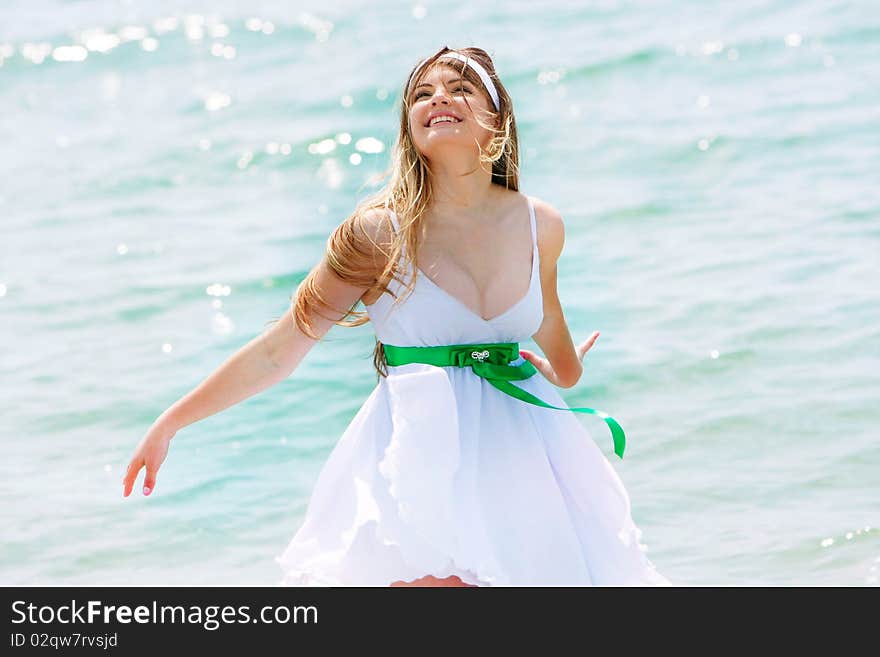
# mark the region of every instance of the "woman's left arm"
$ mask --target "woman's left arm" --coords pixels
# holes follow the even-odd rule
[[[557,263],[563,249],[565,233],[563,220],[559,212],[552,206],[533,197],[535,209],[538,247],[540,256],[540,275],[543,299],[543,320],[537,332],[532,336],[547,358],[543,358],[528,350],[520,350],[521,355],[535,366],[547,380],[559,387],[569,388],[577,384],[583,372],[582,359],[600,334],[597,330],[583,343],[574,345],[558,296],[557,287]]]

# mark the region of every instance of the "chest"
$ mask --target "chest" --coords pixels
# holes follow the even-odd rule
[[[530,286],[533,261],[533,247],[530,224],[527,216],[510,218],[496,226],[458,226],[435,231],[433,235],[429,232],[420,246],[417,256],[417,265],[420,275],[429,278],[432,283],[483,317],[496,316],[524,296]]]

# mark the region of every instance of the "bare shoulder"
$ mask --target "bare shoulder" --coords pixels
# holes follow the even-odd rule
[[[367,252],[376,255],[388,250],[393,238],[393,229],[389,211],[385,208],[367,208],[352,215],[353,228],[360,246]]]
[[[383,271],[387,263],[393,238],[393,229],[389,212],[383,207],[359,207],[344,221],[336,228],[328,243],[328,255],[332,249],[335,256],[344,258],[345,266],[350,269],[368,272],[376,278]]]
[[[349,218],[350,238],[354,250],[351,266],[367,271],[374,282],[387,283],[388,276],[382,278],[382,273],[387,266],[394,234],[390,213],[386,208],[376,207],[372,208],[360,208]],[[372,304],[382,293],[371,286],[366,288],[361,298],[363,304]]]
[[[535,212],[538,247],[542,262],[557,262],[563,248],[565,233],[564,222],[560,212],[555,207],[539,198],[532,196]]]

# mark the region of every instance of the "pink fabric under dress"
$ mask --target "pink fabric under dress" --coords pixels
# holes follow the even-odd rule
[[[276,560],[284,572],[279,585],[308,586],[382,586],[432,575],[441,579],[455,574],[466,583],[491,586],[670,585],[647,558],[640,531],[632,520],[628,495],[617,473],[574,412],[541,408],[506,395],[468,369],[413,363],[389,368],[389,377],[382,377],[343,433],[318,476],[302,525]],[[525,296],[500,315],[486,321],[419,271],[414,292],[394,309],[387,293],[366,308],[379,340],[388,345],[413,346],[526,341],[536,333],[544,317],[534,207],[531,197],[526,197],[531,225],[532,255],[531,283]],[[567,406],[555,388],[540,373],[515,384],[554,406]],[[398,218],[389,210],[395,229],[399,230]]]

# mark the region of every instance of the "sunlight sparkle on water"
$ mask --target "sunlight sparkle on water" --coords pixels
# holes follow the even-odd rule
[[[229,296],[231,293],[231,287],[227,285],[224,285],[217,283],[210,285],[206,288],[206,293],[211,296]]]
[[[102,53],[106,53],[119,45],[123,41],[118,35],[106,33],[99,29],[85,31],[80,35],[80,39],[86,48],[90,51]]]
[[[145,39],[148,35],[147,29],[141,26],[135,25],[128,25],[121,28],[118,33],[121,40],[125,42]]]
[[[188,39],[193,40],[201,40],[204,36],[204,29],[205,17],[197,14],[186,15],[184,19],[184,30]]]
[[[325,154],[333,151],[336,147],[336,143],[334,139],[327,138],[316,143],[309,144],[308,151],[311,154]]]
[[[323,160],[317,172],[317,177],[325,183],[328,188],[335,189],[339,188],[344,179],[344,173],[338,161],[334,158],[328,158]]]
[[[179,18],[172,16],[156,19],[153,23],[153,28],[156,33],[161,35],[162,34],[176,30],[179,26]]]
[[[21,55],[35,64],[41,64],[48,55],[53,52],[51,43],[45,42],[33,43],[27,42],[22,45]]]
[[[366,153],[380,153],[384,151],[384,143],[377,139],[372,137],[365,137],[356,141],[355,146],[356,150]]]
[[[231,105],[231,99],[229,95],[221,92],[211,92],[204,100],[205,108],[209,111],[216,111]]]
[[[719,40],[714,41],[707,41],[702,44],[702,53],[708,55],[717,54],[723,50],[723,42]]]
[[[216,312],[213,317],[211,326],[213,334],[220,335],[225,335],[230,333],[234,330],[234,325],[231,318],[221,312]]]
[[[53,59],[60,62],[77,62],[85,60],[88,55],[87,49],[82,46],[76,45],[71,46],[59,46],[54,49],[52,55]]]
[[[307,12],[301,12],[298,17],[298,21],[302,27],[313,33],[317,41],[322,42],[327,41],[334,26],[332,22],[323,20],[314,15]]]

